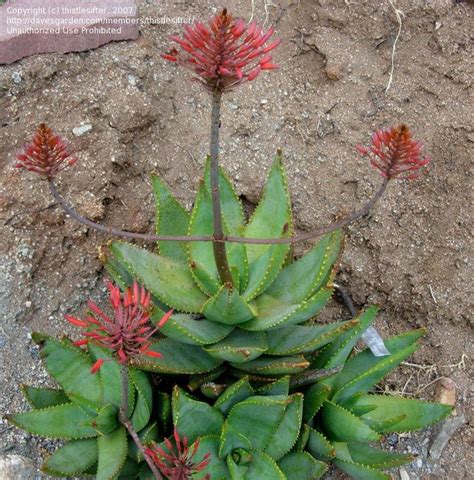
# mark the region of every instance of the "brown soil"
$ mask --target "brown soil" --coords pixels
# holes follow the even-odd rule
[[[472,53],[473,11],[470,2],[401,0],[392,2],[403,12],[401,35],[396,46],[393,81],[387,93],[392,50],[399,25],[389,1],[297,0],[247,1],[232,1],[232,10],[249,19],[253,7],[255,18],[275,23],[284,44],[275,52],[281,69],[237,90],[226,98],[222,122],[223,164],[234,179],[238,192],[250,203],[256,202],[276,147],[284,148],[297,228],[305,230],[327,223],[338,213],[350,211],[370,196],[381,180],[356,152],[353,145],[366,142],[373,128],[407,122],[433,159],[428,176],[412,183],[393,182],[373,213],[349,228],[338,280],[349,288],[359,306],[377,302],[384,307],[376,325],[385,336],[423,325],[428,329],[422,349],[398,372],[383,387],[433,400],[438,377],[445,375],[457,382],[457,411],[470,419],[470,382],[472,287],[471,195],[470,164],[474,134],[472,127]],[[53,203],[46,186],[29,174],[13,173],[14,155],[42,120],[75,144],[80,160],[76,167],[61,175],[60,189],[81,212],[103,223],[141,232],[153,231],[153,201],[147,173],[157,171],[189,208],[208,147],[209,99],[186,74],[161,60],[159,55],[168,45],[167,37],[178,30],[174,25],[143,26],[139,41],[111,44],[86,53],[34,56],[0,69],[0,183],[1,240],[0,247],[0,352],[3,361],[0,406],[2,412],[24,408],[18,383],[47,381],[29,336],[31,331],[64,332],[63,313],[80,311],[86,298],[103,296],[102,270],[97,249],[108,239],[71,221]],[[470,424],[457,431],[437,463],[425,458],[430,431],[395,441],[422,456],[420,461],[407,468],[412,479],[467,479],[472,468],[472,451],[469,447]],[[171,1],[161,12],[154,1],[141,4],[141,15],[207,17],[215,11],[204,0],[177,7]],[[49,445],[4,424],[1,428],[3,449],[35,457],[38,447],[49,449]],[[92,124],[92,131],[75,139],[71,130],[83,122]]]

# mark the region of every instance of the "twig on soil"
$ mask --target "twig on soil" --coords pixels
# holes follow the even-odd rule
[[[394,70],[395,66],[395,55],[397,43],[401,34],[402,28],[402,17],[405,15],[403,11],[397,8],[392,0],[388,0],[388,1],[394,12],[397,18],[398,26],[398,31],[396,36],[392,47],[391,60],[391,66],[390,70],[389,79],[385,91],[387,93],[391,86],[393,79]]]
[[[34,210],[25,210],[18,212],[14,214],[4,222],[4,226],[6,226],[15,218],[22,215],[26,214],[30,214],[39,213],[54,207],[58,205],[58,202],[54,202],[44,207]]]
[[[431,296],[435,304],[438,305],[438,303],[433,292],[433,290],[431,284],[428,285]]]

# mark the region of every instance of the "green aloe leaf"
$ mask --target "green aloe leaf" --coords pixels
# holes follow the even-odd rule
[[[207,298],[196,285],[187,265],[173,259],[150,253],[146,250],[127,243],[119,242],[114,242],[111,249],[116,258],[125,265],[128,270],[153,294],[157,296],[163,303],[183,312],[192,313],[200,312]]]
[[[289,376],[284,376],[276,381],[262,387],[257,390],[258,395],[266,396],[283,395],[287,396],[289,394],[290,378]]]
[[[390,480],[391,477],[378,470],[372,468],[365,465],[359,464],[338,459],[336,459],[332,462],[340,469],[349,475],[352,479],[357,480]]]
[[[21,385],[21,389],[25,398],[34,409],[40,409],[69,403],[69,399],[66,395],[63,390],[58,390],[50,388],[39,388],[25,385]]]
[[[102,402],[102,387],[99,375],[91,374],[92,361],[87,354],[67,341],[60,341],[48,337],[40,342],[42,346],[40,354],[46,369],[62,388],[69,397],[73,395],[76,399],[84,399],[86,402],[96,406],[100,406]]]
[[[409,454],[403,454],[392,452],[386,452],[382,450],[363,443],[351,442],[352,443],[335,442],[334,447],[336,451],[337,458],[341,460],[352,462],[369,466],[373,468],[384,469],[400,466],[409,463],[413,460],[413,456]]]
[[[238,293],[237,289],[227,285],[223,285],[217,294],[206,303],[203,309],[203,313],[209,320],[228,325],[233,325],[242,323],[247,321],[255,316],[255,312],[251,308]]]
[[[108,434],[115,430],[119,426],[118,419],[118,408],[114,405],[108,404],[101,408],[95,417],[90,420],[89,424],[100,434]]]
[[[252,454],[252,460],[249,465],[243,480],[265,479],[278,480],[286,480],[286,477],[282,471],[271,457],[265,453],[260,451],[254,451]]]
[[[227,422],[223,426],[220,437],[219,452],[219,457],[223,459],[233,452],[238,449],[243,449],[249,452],[252,448],[251,440],[237,430],[231,423]]]
[[[128,287],[133,284],[134,278],[132,274],[125,268],[124,264],[118,261],[117,259],[110,255],[108,255],[105,264],[105,268],[107,272],[113,281],[124,291]]]
[[[319,411],[323,404],[328,398],[331,392],[331,387],[324,383],[317,383],[313,385],[306,391],[304,399],[303,418],[306,423],[313,419],[317,412]]]
[[[227,365],[222,365],[209,372],[201,374],[194,374],[189,377],[188,385],[188,389],[192,392],[197,390],[204,384],[213,382],[223,375],[227,370]]]
[[[189,214],[183,207],[174,197],[163,181],[157,175],[152,175],[151,178],[156,205],[156,233],[160,235],[180,236],[188,234]],[[162,241],[158,243],[159,253],[164,256],[172,258],[183,263],[187,263],[187,244],[184,242],[176,242]]]
[[[294,446],[293,451],[304,451],[306,448],[309,438],[310,432],[310,428],[307,424],[303,424],[302,427],[301,432]]]
[[[143,468],[143,464],[140,464],[128,457],[127,457],[118,477],[117,476],[117,480],[124,480],[137,479]]]
[[[339,230],[323,236],[316,245],[307,253],[299,259],[284,268],[272,284],[265,292],[272,296],[290,304],[297,304],[311,296],[322,287],[324,287],[328,276],[340,252],[342,240],[342,234]]]
[[[317,325],[303,326],[295,325],[281,328],[273,331],[268,336],[268,348],[267,353],[273,355],[290,355],[313,351],[323,346],[337,338],[343,332],[357,324],[357,321],[352,320],[347,322],[337,322],[325,325]]]
[[[194,319],[191,315],[183,314],[173,314],[159,331],[168,337],[179,342],[194,345],[207,345],[216,343],[229,335],[233,330],[233,326],[215,322],[204,319]],[[153,323],[157,323],[163,317],[163,312],[159,311],[154,313],[151,319]]]
[[[161,354],[163,358],[155,358],[144,355],[140,356],[133,361],[134,366],[142,370],[160,373],[171,374],[195,374],[209,372],[219,366],[222,362],[207,353],[197,346],[184,344],[168,338],[155,341],[151,344],[150,350]]]
[[[281,459],[278,463],[287,480],[312,480],[321,478],[328,468],[326,464],[313,458],[308,452],[292,452]]]
[[[325,347],[312,364],[315,368],[329,368],[344,364],[358,340],[375,319],[378,308],[376,306],[372,306],[360,314],[357,318],[359,323],[341,335],[333,342]]]
[[[237,381],[225,390],[217,399],[214,405],[215,408],[217,408],[225,415],[229,412],[234,405],[250,397],[255,395],[254,391],[249,382],[248,377],[244,377]]]
[[[176,386],[173,391],[172,402],[173,422],[175,427],[182,436],[186,436],[191,443],[195,441],[198,437],[208,435],[219,435],[224,423],[224,419],[222,413],[205,402],[198,401],[193,399],[189,396],[183,390]]]
[[[210,454],[209,459],[209,464],[204,470],[193,475],[193,479],[204,480],[206,475],[209,474],[212,480],[227,480],[229,477],[229,473],[225,462],[220,459],[218,454],[219,448],[219,435],[206,435],[201,437],[200,438],[199,445],[194,459],[196,463],[200,463],[206,454]],[[195,447],[191,446],[191,450]]]
[[[291,305],[269,295],[263,294],[255,300],[254,304],[257,312],[255,319],[244,323],[240,327],[247,330],[254,331],[259,331],[276,330],[283,327],[304,322],[310,319],[323,309],[332,294],[332,289],[324,288],[319,291],[309,298],[299,304],[293,304]]]
[[[283,417],[279,423],[277,428],[265,451],[269,455],[276,461],[277,461],[289,452],[296,442],[298,438],[301,426],[302,419],[303,399],[303,393],[295,393],[289,397],[291,400],[286,409]]]
[[[97,431],[87,424],[91,419],[79,406],[72,404],[66,404],[7,416],[7,419],[16,426],[36,435],[52,438],[71,439],[79,439],[97,437]]]
[[[162,392],[157,391],[156,394],[157,399],[156,403],[157,409],[157,417],[160,423],[160,429],[164,431],[168,430],[171,426],[172,422],[171,399],[169,394]]]
[[[355,408],[360,408],[366,406],[377,407],[360,416],[361,421],[378,423],[388,419],[400,419],[396,423],[387,425],[382,429],[383,433],[394,432],[403,432],[421,429],[440,421],[452,412],[452,407],[447,405],[393,396],[379,395],[363,395],[355,401]]]
[[[281,422],[288,404],[292,401],[290,397],[280,396],[269,397],[255,396],[247,399],[235,405],[230,411],[227,418],[226,423],[232,429],[250,440],[253,449],[264,451],[268,446],[273,437],[276,428]],[[225,443],[225,438],[223,438],[221,443]]]
[[[316,459],[324,461],[328,461],[334,458],[336,454],[336,451],[334,447],[324,435],[316,430],[309,428],[309,435],[308,442],[306,448]]]
[[[349,411],[338,405],[326,400],[321,410],[321,419],[324,430],[331,440],[364,442],[376,441],[380,439],[380,435],[369,427],[360,419],[354,415]]]
[[[45,473],[52,476],[75,476],[84,472],[91,466],[97,462],[98,454],[97,439],[93,439],[73,440],[57,450],[46,461],[40,469]]]
[[[97,440],[98,448],[98,463],[96,479],[99,480],[111,480],[116,478],[119,474],[125,462],[127,455],[127,436],[125,428],[123,426],[110,433],[111,434],[99,436]]]
[[[261,356],[267,349],[266,333],[262,332],[249,332],[241,330],[237,328],[223,340],[217,343],[202,348],[213,357],[235,363],[247,362],[255,359]]]
[[[151,415],[153,398],[152,388],[145,372],[131,368],[129,370],[129,376],[132,384],[137,391],[137,398],[134,410],[131,416],[131,423],[136,431],[140,431],[147,425]]]
[[[231,365],[246,372],[263,375],[286,375],[300,372],[308,368],[309,362],[302,356],[280,357],[272,357],[264,355],[263,356],[251,361],[243,363],[232,363]]]

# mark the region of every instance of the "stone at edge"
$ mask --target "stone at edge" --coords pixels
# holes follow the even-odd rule
[[[64,0],[25,0],[19,1],[11,0],[0,5],[0,64],[9,64],[28,56],[41,53],[57,53],[78,52],[96,48],[112,41],[129,40],[137,39],[139,33],[138,24],[113,24],[102,23],[105,19],[126,18],[137,19],[137,9],[134,0],[96,0],[92,1]],[[68,15],[76,18],[84,18],[98,21],[93,23],[79,24],[72,24],[67,26],[80,28],[83,26],[88,27],[109,27],[116,28],[121,27],[121,32],[104,34],[91,33],[69,34],[62,33],[56,34],[37,34],[33,33],[19,34],[13,34],[7,33],[7,18],[18,15],[7,14],[8,7],[34,8],[38,7],[49,8],[62,7],[73,8],[80,7],[94,7],[107,9],[105,14]],[[113,7],[132,8],[133,12],[129,14],[113,13]]]

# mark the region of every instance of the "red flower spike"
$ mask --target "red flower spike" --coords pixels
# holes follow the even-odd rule
[[[17,162],[14,168],[22,168],[36,173],[48,179],[53,179],[61,170],[77,162],[77,158],[73,155],[73,151],[69,144],[56,134],[42,122],[38,127],[31,143],[25,145],[23,153],[17,155]]]
[[[151,447],[146,448],[145,454],[149,456],[165,477],[174,480],[186,480],[191,479],[193,475],[204,470],[208,466],[209,462],[210,453],[205,454],[202,460],[198,463],[195,459],[199,445],[199,438],[195,441],[192,447],[188,447],[188,440],[186,437],[180,438],[178,431],[175,429],[173,433],[174,446],[170,439],[165,438],[164,442],[168,452],[167,452],[157,444],[153,443]],[[209,473],[203,478],[210,479]]]
[[[92,314],[87,316],[82,320],[66,314],[67,321],[74,325],[85,329],[84,334],[85,338],[74,343],[77,346],[85,345],[90,341],[100,346],[108,349],[116,356],[116,360],[123,365],[129,363],[130,359],[140,354],[144,354],[156,358],[160,358],[162,354],[149,350],[151,343],[150,337],[169,319],[173,311],[167,312],[155,327],[150,321],[150,294],[143,287],[139,287],[136,282],[122,295],[118,287],[109,282],[108,285],[110,301],[114,314],[108,317],[93,301],[88,301],[88,306]],[[91,369],[92,373],[98,372],[103,362],[98,360]]]
[[[104,359],[101,358],[97,360],[91,368],[91,373],[94,374],[98,371],[99,371],[104,362]]]
[[[380,172],[382,176],[388,180],[397,179],[411,180],[418,177],[422,168],[430,163],[431,158],[422,156],[423,144],[412,139],[412,135],[407,126],[402,124],[401,126],[377,130],[372,136],[372,145],[368,147],[360,145],[356,145],[356,149],[363,155],[368,157],[372,166]]]
[[[200,22],[192,26],[186,24],[183,38],[175,36],[170,37],[178,46],[181,50],[174,48],[161,56],[166,60],[186,67],[197,75],[196,79],[210,92],[226,92],[245,82],[254,80],[262,70],[273,70],[279,67],[271,62],[271,57],[266,55],[280,44],[281,40],[277,39],[265,46],[275,32],[272,26],[266,33],[256,24],[245,25],[243,19],[234,19],[225,9],[209,20],[209,29]]]

